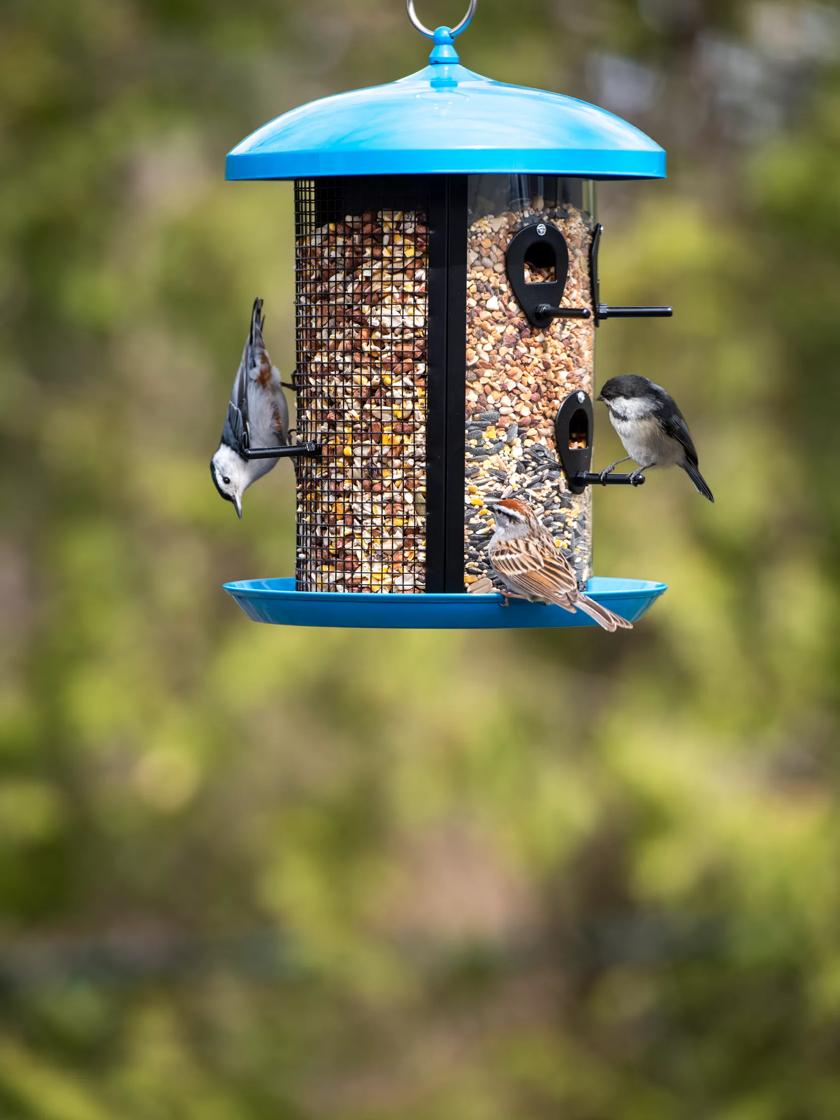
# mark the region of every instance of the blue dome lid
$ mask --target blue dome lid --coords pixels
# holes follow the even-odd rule
[[[664,150],[640,130],[610,112],[569,96],[498,82],[461,67],[449,29],[440,27],[434,34],[435,44],[428,67],[395,82],[323,98],[285,113],[244,140],[227,156],[226,177],[231,180],[288,179],[351,175],[472,173],[530,173],[602,178],[662,178],[666,175]]]

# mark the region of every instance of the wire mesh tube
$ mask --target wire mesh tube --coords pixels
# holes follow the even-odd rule
[[[359,178],[296,182],[295,190],[296,224],[297,422],[300,439],[317,441],[322,447],[321,458],[299,462],[297,480],[297,588],[310,591],[423,592],[426,584],[426,446],[428,315],[428,230],[423,194],[406,183],[396,185]]]

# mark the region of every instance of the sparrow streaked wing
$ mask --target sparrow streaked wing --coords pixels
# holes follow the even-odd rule
[[[550,538],[533,540],[520,538],[506,542],[501,542],[493,548],[491,560],[494,568],[503,576],[533,598],[554,602],[563,607],[567,606],[566,597],[577,593],[577,582],[572,568],[556,549]]]
[[[581,610],[606,631],[613,632],[618,629],[632,629],[631,623],[579,591],[574,571],[557,546],[550,532],[539,521],[534,510],[521,499],[501,499],[487,503],[496,518],[496,530],[489,546],[488,555],[491,567],[511,595],[554,604],[571,613]]]

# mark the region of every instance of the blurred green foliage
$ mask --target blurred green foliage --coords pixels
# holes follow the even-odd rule
[[[653,476],[643,492],[597,494],[597,571],[667,581],[673,590],[632,635],[289,632],[249,625],[218,588],[225,579],[290,572],[294,563],[291,472],[285,465],[251,493],[242,525],[218,499],[207,475],[252,296],[265,296],[273,354],[291,368],[291,196],[287,185],[223,184],[224,152],[263,120],[318,94],[391,79],[423,65],[424,46],[407,27],[401,0],[251,0],[245,7],[214,0],[6,0],[0,8],[0,418],[4,475],[0,579],[0,1117],[4,1120],[511,1120],[835,1120],[840,1114],[840,901],[838,785],[840,494],[836,473],[840,332],[840,75],[834,7],[809,3],[522,0],[485,0],[461,50],[468,66],[503,79],[571,91],[631,116],[668,147],[673,177],[665,184],[604,184],[604,294],[617,302],[674,302],[673,323],[610,323],[599,332],[599,375],[639,369],[672,388],[688,415],[718,504],[703,504],[681,475]],[[450,0],[425,0],[426,23],[458,19]],[[604,431],[597,459],[613,458],[614,438]]]

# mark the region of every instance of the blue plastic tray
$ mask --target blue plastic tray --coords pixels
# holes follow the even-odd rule
[[[598,625],[581,612],[572,614],[552,605],[535,604],[514,600],[506,607],[500,594],[421,594],[296,592],[293,577],[230,582],[223,587],[253,621],[293,626],[417,629],[580,628]],[[647,581],[595,577],[589,581],[587,592],[593,598],[634,623],[667,589],[665,584]]]

